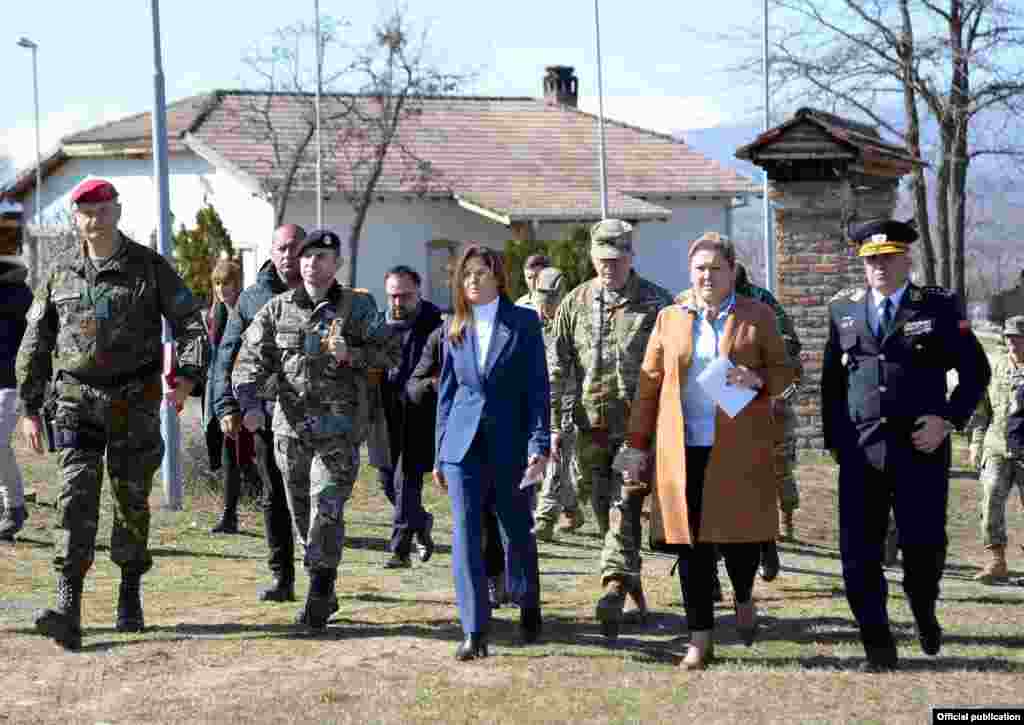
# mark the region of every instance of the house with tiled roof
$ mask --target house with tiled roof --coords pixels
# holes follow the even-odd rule
[[[447,303],[445,268],[457,244],[471,239],[499,247],[512,238],[561,238],[572,225],[601,219],[599,184],[599,123],[597,117],[576,108],[577,79],[571,67],[548,67],[542,98],[516,97],[442,96],[419,99],[419,112],[403,121],[399,132],[406,154],[389,153],[361,238],[357,284],[382,294],[384,270],[399,262],[418,268],[426,281],[426,295],[442,303]],[[266,257],[275,220],[275,194],[282,194],[279,148],[295,143],[308,127],[303,120],[311,104],[308,97],[224,90],[184,99],[168,106],[170,201],[176,224],[191,224],[203,203],[213,203],[243,255],[247,281]],[[675,291],[687,283],[685,252],[688,242],[708,229],[730,234],[733,206],[760,188],[749,179],[709,159],[674,137],[607,119],[605,126],[609,215],[635,222],[636,267],[641,274]],[[68,136],[43,162],[43,219],[67,213],[69,189],[88,176],[107,177],[120,189],[123,205],[122,228],[137,239],[148,239],[155,227],[150,114],[144,113]],[[344,152],[328,147],[337,140],[324,135],[324,224],[346,238],[354,214],[342,187],[348,169]],[[310,228],[315,225],[316,167],[312,144],[291,181],[283,220]],[[32,209],[35,180],[35,168],[22,172],[4,191]],[[273,139],[244,120],[256,105],[270,118],[276,134]],[[325,109],[333,103],[373,103],[373,98],[325,97]],[[410,173],[409,158],[417,159],[416,173]]]

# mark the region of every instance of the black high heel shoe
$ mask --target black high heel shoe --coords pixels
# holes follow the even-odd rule
[[[458,647],[455,654],[455,658],[459,661],[467,661],[479,658],[486,658],[488,655],[487,636],[481,633],[474,633],[467,636],[466,638]]]

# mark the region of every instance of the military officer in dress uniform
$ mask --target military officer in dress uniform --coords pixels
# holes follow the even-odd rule
[[[926,655],[938,654],[943,634],[934,612],[948,544],[945,531],[951,446],[948,434],[965,427],[989,382],[991,371],[986,355],[963,316],[963,308],[955,294],[939,287],[919,287],[907,281],[913,262],[909,251],[918,234],[910,225],[890,220],[874,220],[851,228],[850,238],[859,245],[868,286],[841,291],[829,304],[829,337],[825,348],[822,379],[822,410],[825,446],[839,464],[840,548],[846,592],[867,656],[866,671],[886,671],[898,667],[898,657],[886,610],[887,588],[881,565],[889,511],[894,510],[903,557],[903,587],[916,622],[920,644]],[[946,373],[956,369],[960,382],[947,398]]]

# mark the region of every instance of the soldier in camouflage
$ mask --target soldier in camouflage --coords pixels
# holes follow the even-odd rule
[[[782,424],[781,437],[775,442],[774,457],[778,499],[782,522],[784,540],[794,540],[793,512],[799,507],[799,493],[794,471],[796,462],[796,433],[797,419],[793,404],[803,373],[801,354],[802,347],[792,320],[778,301],[768,290],[751,283],[744,266],[737,263],[735,292],[768,304],[775,313],[780,335],[785,343],[788,356],[798,376],[795,381],[783,394],[772,400],[772,415],[774,420]],[[764,581],[773,581],[778,574],[781,565],[775,540],[763,543],[761,575]]]
[[[578,507],[572,476],[572,466],[575,444],[575,427],[571,420],[572,402],[563,398],[563,420],[560,457],[558,461],[550,460],[536,507],[534,533],[540,541],[552,541],[559,513],[564,511],[567,521],[566,530],[575,531],[585,523],[585,519]],[[520,305],[535,310],[541,319],[546,350],[549,358],[554,354],[554,317],[564,293],[564,278],[561,270],[548,266],[538,273],[533,283],[533,290],[528,300]],[[551,397],[565,396],[560,389],[552,387]],[[564,375],[558,382],[564,381]]]
[[[542,254],[533,254],[526,259],[523,269],[524,280],[527,290],[524,294],[519,297],[515,302],[516,306],[532,307],[532,293],[535,287],[536,280],[541,270],[550,267],[550,261],[548,257]]]
[[[33,450],[42,453],[43,424],[39,416],[45,405],[51,413],[62,475],[54,563],[58,575],[56,608],[42,611],[36,619],[36,629],[69,650],[81,645],[81,597],[83,581],[94,560],[104,456],[115,506],[109,556],[122,570],[116,621],[117,631],[139,632],[145,627],[140,594],[141,576],[153,566],[148,544],[152,479],[164,455],[158,414],[163,395],[161,317],[168,319],[175,337],[178,366],[174,399],[179,409],[195,385],[202,385],[208,365],[209,349],[201,313],[202,305],[164,258],[127,238],[117,230],[121,209],[115,188],[105,180],[89,179],[73,190],[74,219],[82,244],[79,256],[57,266],[37,291],[16,365],[24,434]],[[52,394],[48,403],[44,398],[52,377]]]
[[[1024,314],[1007,318],[1002,329],[1007,349],[992,362],[992,377],[987,393],[980,402],[973,418],[970,450],[972,463],[981,467],[981,525],[983,544],[991,559],[974,579],[989,585],[1007,581],[1009,572],[1005,554],[1008,541],[1005,512],[1010,495],[1015,486],[1024,504],[1024,450],[1017,445],[1012,429],[1014,419],[1024,413]]]
[[[627,222],[611,219],[597,223],[591,230],[591,257],[598,276],[572,290],[559,306],[554,323],[554,341],[548,363],[551,385],[574,400],[571,417],[577,428],[578,496],[581,501],[590,498],[604,544],[601,567],[604,592],[595,611],[607,636],[617,636],[627,593],[634,599],[641,617],[647,612],[641,582],[640,538],[643,492],[623,485],[621,474],[611,468],[613,460],[625,441],[627,421],[647,343],[659,311],[673,302],[669,292],[637,275],[633,270],[632,228]],[[552,455],[558,460],[563,434],[567,434],[562,396],[552,396]]]
[[[336,607],[335,583],[344,543],[344,505],[350,496],[358,472],[359,446],[366,436],[369,412],[367,368],[392,368],[401,362],[400,338],[392,333],[369,294],[341,287],[334,279],[339,266],[340,240],[332,231],[318,230],[309,235],[300,246],[301,286],[273,298],[259,312],[249,326],[232,374],[236,398],[243,413],[243,426],[254,432],[265,425],[260,393],[271,376],[278,376],[277,403],[272,421],[276,460],[285,481],[289,507],[304,551],[304,564],[310,578],[309,593],[296,621],[314,630],[322,630]]]

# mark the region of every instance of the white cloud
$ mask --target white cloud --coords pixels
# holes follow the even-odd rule
[[[40,119],[40,151],[44,156],[51,150],[55,148],[62,137],[113,120],[129,115],[133,112],[115,104],[106,104],[99,107],[81,104],[64,106],[61,110],[43,114]],[[0,152],[12,157],[16,167],[19,171],[35,164],[35,128],[33,119],[29,118],[14,127],[3,130],[0,134]]]
[[[679,130],[713,127],[726,121],[727,117],[712,97],[692,96],[604,96],[605,117],[663,133],[672,133]],[[581,110],[596,114],[598,109],[598,96],[580,96],[579,105]]]

